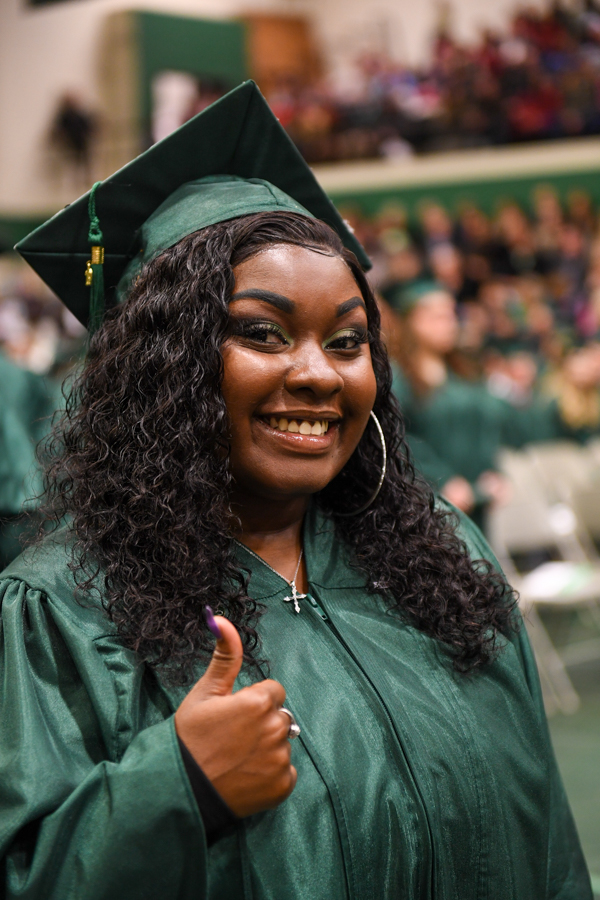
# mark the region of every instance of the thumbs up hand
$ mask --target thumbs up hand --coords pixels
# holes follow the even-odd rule
[[[281,709],[285,699],[285,689],[276,681],[266,680],[232,693],[234,683],[242,665],[243,651],[241,640],[235,626],[225,618],[218,616],[214,618],[221,633],[208,668],[180,705],[175,714],[175,726],[177,734],[228,806],[237,816],[242,817],[276,806],[288,797],[296,784],[297,772],[290,762],[290,744],[287,739],[290,719]]]

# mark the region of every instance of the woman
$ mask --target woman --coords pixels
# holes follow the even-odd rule
[[[424,473],[441,491],[451,502],[480,521],[486,504],[495,499],[501,499],[503,491],[502,478],[495,470],[497,452],[502,444],[507,443],[510,423],[518,414],[504,402],[491,395],[482,384],[466,380],[452,371],[448,361],[457,346],[459,330],[455,300],[442,286],[434,282],[421,281],[406,289],[398,300],[396,308],[401,318],[401,328],[396,353],[400,366],[395,372],[394,390],[413,440],[416,458]],[[437,468],[431,466],[428,458],[434,454],[439,463]]]
[[[187,184],[147,221],[142,265],[132,263],[124,303],[108,314],[94,338],[49,471],[49,518],[71,522],[8,568],[3,585],[5,664],[3,707],[3,845],[6,897],[315,898],[591,898],[587,874],[548,740],[536,675],[525,635],[515,625],[510,594],[488,560],[472,564],[447,514],[413,478],[406,458],[373,296],[360,267],[337,233],[268,184],[225,178]],[[184,220],[189,191],[194,195],[194,229],[157,249],[151,238]],[[207,210],[230,189],[238,200],[207,226]],[[461,533],[475,559],[489,552],[472,526]],[[216,651],[202,615],[208,603],[218,606]],[[255,190],[278,195],[271,209],[256,210]]]
[[[479,525],[483,524],[485,509],[490,502],[502,501],[507,489],[503,476],[495,470],[498,453],[502,446],[520,447],[529,442],[577,436],[564,419],[556,402],[535,397],[519,406],[491,393],[483,382],[465,378],[455,371],[462,362],[455,357],[460,328],[454,298],[436,282],[421,281],[406,289],[397,299],[396,308],[401,321],[394,352],[400,366],[395,370],[394,390],[410,435],[410,443],[418,466],[429,481],[450,501],[472,517]]]

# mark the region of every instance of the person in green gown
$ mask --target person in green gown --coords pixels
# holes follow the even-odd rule
[[[247,82],[22,242],[20,250],[80,315],[91,300],[89,355],[57,436],[60,444],[47,473],[48,534],[3,572],[0,815],[3,897],[188,900],[348,900],[455,900],[592,900],[589,879],[548,736],[536,668],[510,592],[479,532],[417,481],[407,460],[375,299],[361,267],[367,260],[251,83]],[[88,270],[88,295],[79,284]]]
[[[451,357],[456,350],[459,327],[454,298],[438,283],[422,280],[405,289],[396,297],[394,308],[400,319],[400,332],[395,343],[394,391],[407,425],[409,444],[418,469],[435,489],[475,520],[479,526],[484,525],[486,509],[490,503],[502,501],[508,488],[497,468],[497,457],[502,446],[521,447],[526,443],[578,436],[561,417],[558,405],[554,400],[534,396],[529,404],[518,407],[491,393],[483,381],[467,379],[456,373],[451,364]]]
[[[42,489],[40,468],[36,458],[36,446],[49,430],[57,398],[53,398],[52,388],[44,377],[19,367],[0,351],[0,569],[5,567],[21,550],[20,537],[28,526],[28,514],[35,510],[35,497],[39,495]]]

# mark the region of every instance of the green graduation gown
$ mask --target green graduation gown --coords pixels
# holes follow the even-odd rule
[[[581,431],[573,431],[562,421],[556,401],[536,397],[528,407],[519,408],[491,394],[483,383],[468,381],[451,373],[443,384],[423,396],[417,395],[401,370],[394,366],[393,389],[401,408],[407,429],[406,438],[417,469],[435,490],[440,490],[452,477],[461,476],[471,483],[476,505],[470,516],[482,527],[485,523],[485,512],[489,499],[478,487],[477,480],[484,471],[497,469],[499,451],[503,446],[519,448],[531,442],[565,439],[581,441],[584,436]]]
[[[408,431],[423,442],[443,461],[452,468],[455,475],[460,475],[474,483],[483,471],[495,469],[497,452],[502,445],[507,443],[514,444],[516,439],[521,439],[520,430],[513,425],[515,417],[520,419],[519,412],[504,401],[491,395],[481,383],[469,382],[450,373],[444,384],[421,397],[415,394],[404,374],[395,368],[393,388],[406,421]],[[420,454],[417,446],[414,453],[418,464]]]
[[[239,563],[251,570],[250,594],[268,607],[260,623],[264,656],[270,660],[270,675],[286,686],[288,704],[303,730],[292,746],[292,760],[298,771],[297,789],[279,808],[250,817],[207,850],[202,822],[178,749],[172,715],[188,688],[171,689],[123,648],[96,600],[78,605],[59,536],[12,562],[1,581],[2,613],[0,741],[0,835],[5,897],[32,900],[137,900],[343,900],[591,900],[591,890],[579,843],[549,742],[536,671],[524,630],[510,640],[497,660],[482,672],[466,677],[453,673],[445,647],[386,612],[385,599],[367,594],[363,577],[352,566],[329,521],[312,509],[305,520],[304,541],[311,599],[302,599],[300,615],[285,600],[290,586],[247,550],[239,548]],[[489,556],[489,550],[474,527],[463,521],[464,536],[474,557]],[[242,671],[240,687],[261,676]]]

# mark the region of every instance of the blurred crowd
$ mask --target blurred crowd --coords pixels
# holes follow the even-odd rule
[[[588,194],[573,190],[564,206],[551,186],[539,186],[534,193],[531,215],[516,203],[506,202],[490,217],[475,205],[464,205],[454,217],[436,201],[423,201],[416,220],[410,223],[401,204],[388,203],[370,220],[351,208],[344,211],[374,262],[371,279],[381,299],[384,332],[396,369],[395,390],[408,423],[409,439],[417,464],[434,485],[465,511],[482,514],[489,502],[502,499],[505,486],[494,470],[499,447],[566,438],[582,442],[600,431],[600,231],[598,215]]]
[[[525,9],[514,16],[506,34],[485,31],[478,45],[465,47],[452,38],[449,27],[440,27],[429,66],[414,69],[379,54],[363,55],[335,78],[311,86],[282,84],[268,96],[271,106],[309,162],[398,156],[422,152],[600,133],[600,5],[597,0],[587,0],[577,11],[557,4],[546,12]]]
[[[496,145],[525,141],[600,134],[600,0],[586,0],[575,10],[557,3],[545,11],[524,8],[514,15],[505,34],[485,30],[478,44],[465,46],[453,38],[449,23],[440,23],[429,64],[414,68],[391,58],[383,52],[363,54],[326,77],[309,84],[281,76],[265,93],[273,110],[309,163],[376,158],[397,158],[421,153]],[[228,86],[215,78],[199,78],[184,72],[160,73],[153,82],[153,109],[150,141],[159,140],[227,91]],[[79,160],[83,136],[89,141],[95,125],[84,110],[73,107],[68,95],[62,102],[53,131]]]
[[[522,446],[530,442],[567,438],[581,442],[600,432],[600,216],[587,193],[574,190],[563,203],[549,184],[536,187],[529,212],[514,202],[506,202],[491,216],[475,205],[466,203],[454,214],[433,200],[424,200],[411,219],[399,202],[388,202],[370,219],[351,207],[342,211],[374,262],[369,277],[380,299],[384,334],[395,367],[394,389],[406,418],[411,450],[421,473],[451,501],[483,523],[488,504],[502,500],[506,487],[495,465],[501,446]],[[0,398],[0,432],[9,406],[20,416],[25,392],[43,399],[47,414],[61,404],[59,384],[85,346],[85,330],[25,264],[13,255],[0,256],[0,359],[3,365]],[[15,492],[10,504],[0,496],[0,515],[17,515],[24,496]],[[27,462],[25,450],[19,450],[19,472]],[[24,448],[26,439],[14,440],[8,436],[9,445]]]

